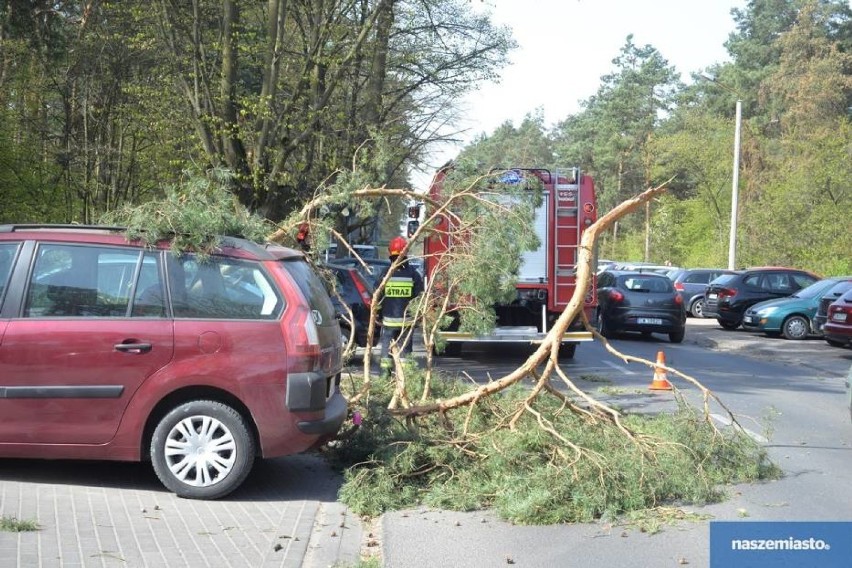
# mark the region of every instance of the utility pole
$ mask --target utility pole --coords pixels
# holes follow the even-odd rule
[[[728,270],[735,270],[736,266],[736,252],[738,200],[739,169],[740,153],[741,131],[741,110],[742,104],[740,99],[736,100],[736,117],[734,146],[733,165],[731,219],[729,241]]]
[[[700,77],[711,82],[732,93],[737,96],[735,111],[736,116],[733,157],[732,196],[728,258],[728,269],[735,270],[736,266],[736,247],[738,216],[738,202],[739,170],[741,139],[741,128],[742,102],[739,93],[712,77],[702,74],[701,73]]]

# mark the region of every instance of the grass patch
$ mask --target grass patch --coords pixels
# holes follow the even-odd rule
[[[610,396],[642,395],[646,392],[639,389],[634,388],[614,387],[605,386],[598,388],[598,391],[603,394]]]
[[[683,403],[674,413],[626,416],[624,421],[641,442],[634,441],[609,423],[592,424],[564,408],[554,396],[540,396],[533,404],[535,410],[549,419],[558,434],[583,450],[581,454],[540,427],[532,414],[526,412],[513,431],[505,426],[530,391],[520,385],[478,402],[470,414],[467,433],[460,430],[468,416],[468,408],[444,416],[428,416],[409,423],[394,417],[385,410],[391,396],[391,384],[379,381],[373,385],[363,424],[354,436],[331,451],[332,463],[344,470],[345,480],[339,497],[357,514],[373,516],[392,510],[422,506],[463,511],[492,508],[504,519],[519,524],[547,524],[613,518],[674,503],[703,504],[723,499],[723,485],[778,477],[781,471],[769,461],[766,451],[750,438],[731,429],[718,432],[700,414]],[[434,381],[433,396],[444,400],[470,387],[451,381]],[[410,392],[416,392],[416,377],[408,377]]]
[[[0,531],[7,532],[28,532],[40,530],[40,526],[35,521],[29,520],[18,520],[17,518],[13,517],[0,516]]]
[[[579,378],[584,381],[591,382],[608,383],[612,383],[612,379],[599,375],[591,374],[589,375],[581,375]]]

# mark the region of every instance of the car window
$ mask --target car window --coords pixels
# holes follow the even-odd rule
[[[796,296],[803,299],[807,299],[821,297],[825,291],[831,288],[835,283],[835,281],[829,280],[822,280],[814,283],[795,293]]]
[[[848,290],[852,289],[852,280],[846,280],[836,284],[825,293],[823,297],[837,298],[843,295]]]
[[[146,252],[144,258],[139,277],[131,315],[135,317],[166,317],[166,299],[164,279],[158,259],[160,253]]]
[[[34,266],[30,279],[24,314],[28,317],[126,317],[136,275],[142,252],[135,249],[120,249],[108,247],[43,244],[38,247]]]
[[[726,286],[734,283],[738,275],[736,274],[722,274],[710,282],[723,286]],[[744,279],[744,282],[748,283],[749,278],[748,277]],[[751,284],[753,286],[757,284]]]
[[[0,304],[2,302],[11,272],[13,261],[15,257],[18,246],[18,243],[2,243],[0,246]]]
[[[167,255],[168,279],[174,317],[190,319],[276,319],[281,312],[283,302],[270,278],[257,263],[215,256],[201,259],[195,255],[188,254],[183,256]]]
[[[687,283],[700,284],[707,284],[710,280],[711,274],[706,272],[697,272],[688,275],[683,281]]]
[[[796,289],[805,288],[809,286],[817,281],[816,279],[808,275],[795,273],[788,275],[790,279],[791,283]]]
[[[743,283],[748,286],[758,288],[763,288],[768,285],[765,278],[763,274],[753,274],[747,276],[743,279]],[[721,282],[725,277],[720,277],[717,281]]]
[[[631,277],[624,278],[623,284],[626,289],[633,291],[653,292],[658,293],[673,292],[673,287],[671,281],[665,278]]]

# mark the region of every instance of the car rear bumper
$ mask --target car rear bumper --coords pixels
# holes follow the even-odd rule
[[[607,315],[607,322],[613,331],[631,331],[642,332],[663,333],[682,332],[685,328],[685,319],[668,313],[638,311],[634,312],[619,313]]]
[[[323,411],[323,417],[319,419],[297,421],[297,427],[302,434],[320,436],[332,435],[337,432],[345,419],[348,411],[348,403],[339,390],[339,377],[327,377],[318,373],[291,373],[288,378],[286,402],[287,409],[293,412],[316,412]]]
[[[321,420],[301,421],[297,423],[298,430],[306,435],[329,436],[337,433],[346,418],[348,410],[348,404],[345,398],[339,391],[336,391],[327,399],[324,416]]]
[[[852,342],[852,325],[840,325],[829,321],[824,326],[822,330],[824,339],[840,343],[848,343]]]

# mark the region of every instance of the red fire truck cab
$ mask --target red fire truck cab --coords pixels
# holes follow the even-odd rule
[[[448,343],[446,353],[459,354],[462,342],[533,342],[542,340],[568,304],[576,289],[576,267],[578,259],[578,248],[583,231],[596,220],[597,210],[593,178],[581,173],[579,168],[552,170],[540,168],[513,168],[497,173],[502,183],[519,183],[529,176],[537,176],[543,187],[543,200],[535,212],[534,229],[541,243],[539,249],[524,252],[516,284],[517,296],[511,304],[495,306],[497,326],[489,336],[474,336],[451,329],[442,333]],[[440,256],[452,246],[445,234],[433,233],[423,242],[427,278],[434,275]],[[578,318],[563,337],[561,356],[572,358],[578,342],[592,341],[592,334],[583,330]],[[437,172],[430,187],[430,197],[439,201],[445,178],[452,167],[451,162]],[[594,281],[584,301],[584,311],[592,322],[596,303]]]

